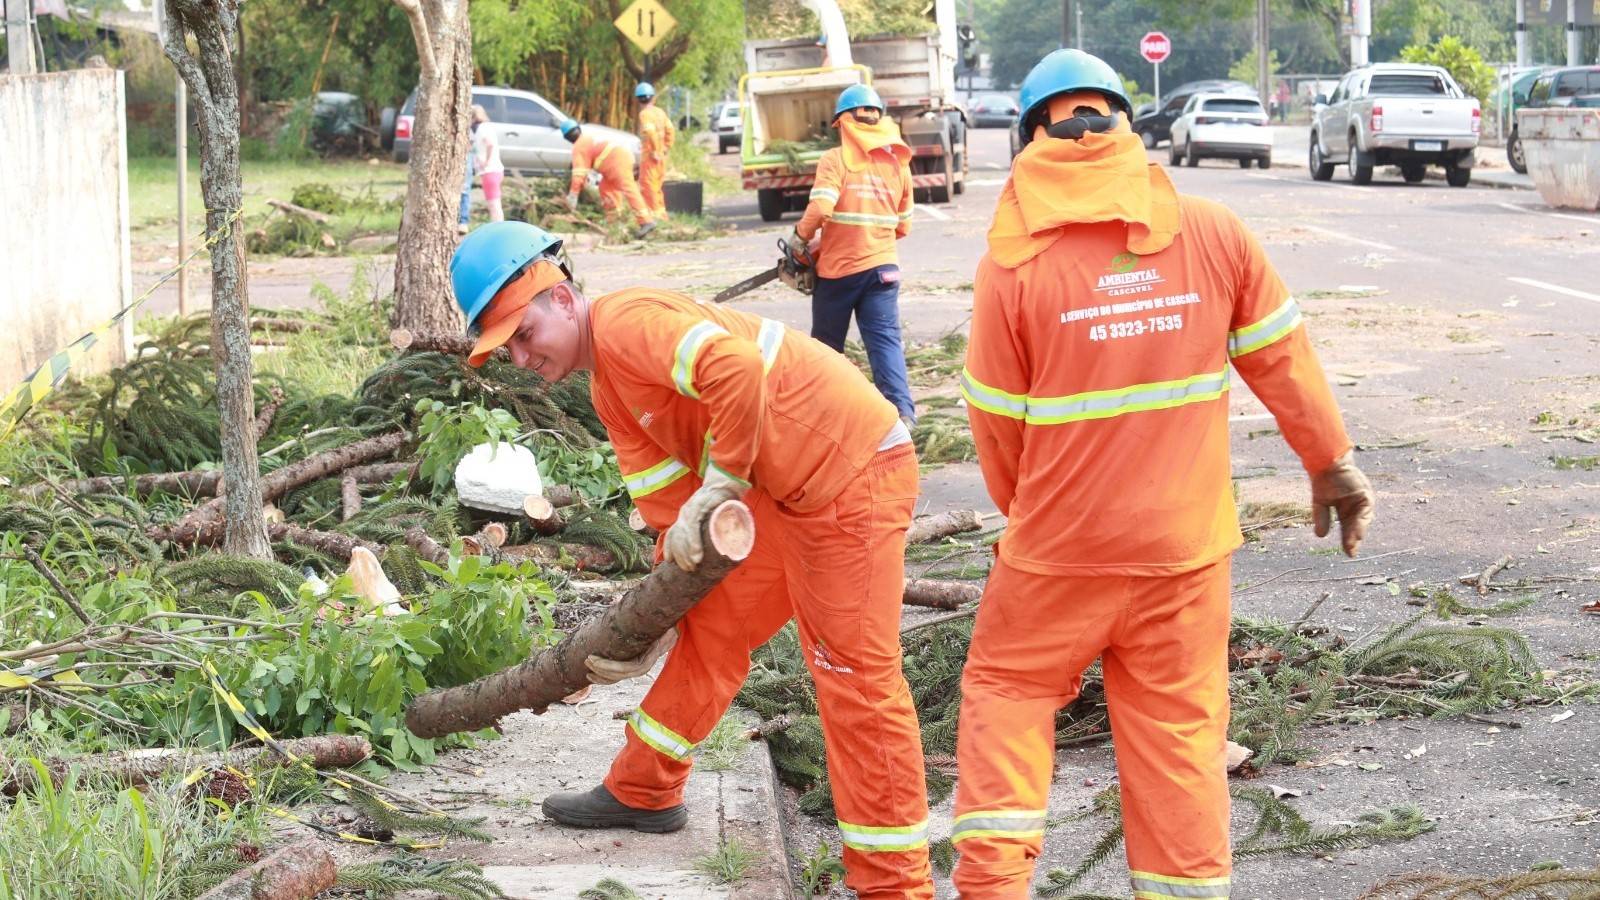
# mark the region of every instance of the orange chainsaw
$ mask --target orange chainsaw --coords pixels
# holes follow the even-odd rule
[[[776,264],[771,268],[724,289],[713,297],[712,302],[722,303],[749,292],[774,280],[779,280],[800,292],[809,295],[813,292],[815,281],[814,262],[807,247],[803,244],[797,245],[780,237],[777,242],[780,256]]]

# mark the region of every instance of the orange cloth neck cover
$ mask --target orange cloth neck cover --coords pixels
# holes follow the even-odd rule
[[[480,315],[478,321],[479,337],[468,359],[469,366],[481,367],[493,351],[506,343],[516,331],[526,309],[538,294],[567,279],[561,268],[550,261],[541,259],[529,266],[520,274],[504,285]]]
[[[869,164],[871,150],[884,149],[893,154],[901,165],[909,164],[912,154],[910,147],[903,141],[897,123],[885,115],[875,124],[869,125],[856,121],[850,114],[844,114],[838,121],[841,136],[842,156],[846,169],[853,172],[860,171]]]
[[[1127,250],[1140,256],[1165,249],[1180,231],[1181,219],[1177,194],[1166,172],[1159,165],[1149,163],[1140,138],[1132,133],[1090,133],[1081,140],[1041,139],[1032,141],[1014,161],[1012,175],[1005,185],[987,238],[991,257],[1004,268],[1016,268],[1045,250],[1064,234],[1065,227],[1073,224],[1122,221],[1129,225]]]

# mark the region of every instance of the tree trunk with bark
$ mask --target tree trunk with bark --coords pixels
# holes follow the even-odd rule
[[[586,622],[555,647],[543,650],[517,666],[458,687],[432,691],[415,699],[406,711],[406,725],[416,736],[435,737],[494,726],[507,714],[527,708],[538,713],[589,684],[585,659],[592,654],[611,659],[634,659],[642,654],[745,558],[754,544],[754,525],[749,509],[737,500],[721,504],[707,519],[703,532],[705,556],[695,572],[686,572],[669,562],[662,563],[623,598],[597,618]]]
[[[237,22],[239,0],[164,0],[166,13],[162,46],[186,84],[196,108],[202,159],[201,189],[206,208],[206,231],[212,262],[211,342],[221,420],[221,451],[224,477],[230,486],[224,502],[225,546],[229,553],[263,559],[272,558],[263,513],[257,452],[245,257],[241,237],[242,191],[239,158],[239,94],[229,40]],[[194,36],[199,57],[189,51],[187,36]]]
[[[395,266],[396,302],[392,325],[398,328],[452,332],[462,331],[462,320],[452,299],[448,265],[455,248],[459,190],[464,171],[468,121],[470,117],[471,45],[467,0],[393,0],[410,19],[420,70],[406,195],[398,239]]]
[[[69,770],[75,769],[84,775],[106,779],[120,785],[140,787],[171,773],[190,771],[200,767],[232,767],[244,770],[263,765],[284,766],[290,761],[268,747],[251,747],[223,752],[204,753],[178,749],[146,749],[46,759],[45,766],[55,784],[60,786]],[[366,738],[350,735],[324,735],[284,741],[283,746],[296,757],[319,769],[354,767],[371,756],[371,747]],[[19,760],[0,760],[0,771],[6,774],[0,792],[9,795],[32,788],[38,781],[37,770]]]
[[[907,531],[906,542],[912,544],[929,542],[960,533],[980,530],[982,526],[981,515],[975,510],[951,510],[943,513],[915,518]]]
[[[337,867],[329,851],[314,839],[307,839],[274,852],[247,869],[241,870],[198,898],[198,900],[308,900],[335,886],[337,881]]]
[[[974,583],[953,581],[942,581],[919,579],[907,582],[903,594],[903,604],[949,610],[955,610],[968,603],[977,601],[981,598],[983,590],[982,586]]]

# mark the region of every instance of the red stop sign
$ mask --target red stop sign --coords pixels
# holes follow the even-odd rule
[[[1154,63],[1159,63],[1167,59],[1172,51],[1172,45],[1170,39],[1163,32],[1154,31],[1146,33],[1141,39],[1139,45],[1140,53],[1147,62]]]

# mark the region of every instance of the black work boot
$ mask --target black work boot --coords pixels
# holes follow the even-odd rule
[[[635,233],[635,238],[642,240],[657,229],[657,224],[654,222],[647,222],[639,227]]]
[[[686,807],[681,804],[662,810],[648,810],[632,808],[621,803],[601,784],[588,791],[561,793],[548,796],[542,803],[542,811],[548,819],[562,825],[583,828],[628,828],[645,833],[665,833],[677,831],[685,825],[688,817]]]

